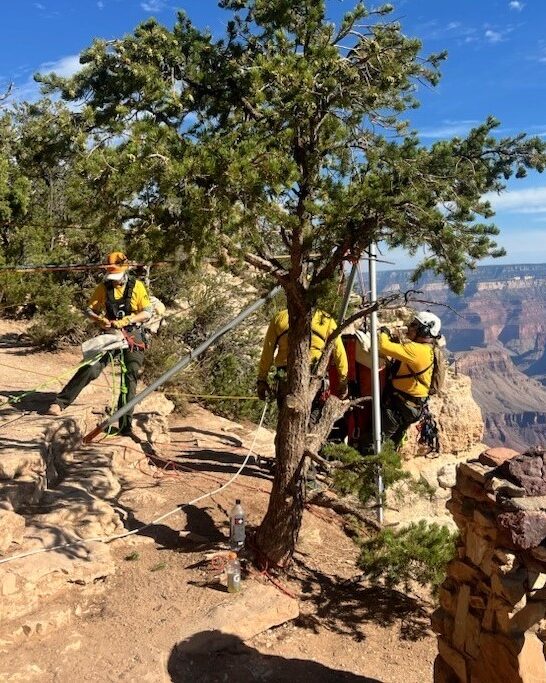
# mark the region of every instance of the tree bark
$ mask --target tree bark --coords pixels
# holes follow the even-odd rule
[[[294,551],[301,523],[305,500],[304,466],[307,429],[311,410],[309,352],[312,312],[310,308],[302,314],[301,306],[288,301],[289,320],[288,343],[289,347],[288,368],[288,394],[280,409],[275,440],[276,468],[268,509],[256,536],[257,546],[265,558],[273,565],[284,566],[290,559]]]

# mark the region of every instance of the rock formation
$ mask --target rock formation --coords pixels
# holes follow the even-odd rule
[[[501,444],[521,450],[536,446],[546,446],[546,388],[538,382],[528,377],[515,366],[511,356],[503,347],[497,346],[481,349],[474,349],[463,354],[457,354],[457,368],[472,379],[472,394],[482,410],[485,430],[485,440],[491,444]]]
[[[124,528],[119,514],[118,501],[134,487],[148,481],[146,476],[147,460],[144,451],[130,439],[130,449],[123,439],[82,447],[81,438],[97,420],[90,410],[69,413],[62,419],[44,422],[47,426],[41,439],[28,441],[27,449],[14,449],[0,460],[0,560],[35,550],[60,546],[57,550],[35,554],[0,564],[0,624],[4,633],[6,623],[47,607],[48,603],[62,591],[91,585],[116,570],[108,545],[95,541],[123,532]],[[165,438],[166,415],[172,410],[172,404],[159,394],[148,399],[147,412],[135,414],[135,421],[143,435],[156,443]],[[18,633],[19,627],[14,627],[12,633]]]
[[[434,683],[540,683],[546,680],[546,457],[543,451],[520,454],[508,449],[493,449],[483,453],[478,459],[458,465],[455,485],[448,506],[460,530],[460,539],[457,557],[448,564],[447,577],[440,590],[440,606],[433,615],[433,628],[438,634],[438,655],[435,663]]]

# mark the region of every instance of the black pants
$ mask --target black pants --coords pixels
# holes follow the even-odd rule
[[[56,402],[63,409],[72,404],[83,389],[92,381],[98,378],[111,359],[110,353],[105,353],[97,362],[92,365],[85,366],[79,369],[57,396]],[[121,390],[118,402],[118,409],[124,405],[136,395],[136,391],[138,376],[144,361],[144,351],[124,349],[120,352],[114,352],[123,354],[123,361],[125,365],[125,380],[126,394]],[[121,418],[119,424],[120,429],[130,429],[133,411],[131,411]]]
[[[391,394],[386,397],[381,416],[383,440],[391,439],[396,449],[400,446],[407,428],[420,419],[423,409],[423,405],[407,401],[395,394]]]

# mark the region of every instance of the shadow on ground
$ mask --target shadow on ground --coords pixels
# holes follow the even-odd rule
[[[23,334],[16,332],[9,332],[0,335],[0,349],[11,349],[24,348],[26,349],[32,346],[30,340]]]
[[[4,396],[9,406],[13,409],[24,412],[28,411],[41,413],[45,413],[56,398],[56,394],[51,392],[45,392],[29,390],[19,391],[0,391],[0,396]],[[0,401],[1,404],[5,401]]]
[[[238,471],[247,454],[241,454],[220,450],[206,448],[202,448],[198,450],[181,450],[177,457],[172,451],[176,449],[177,444],[173,443],[169,456],[173,461],[178,462],[182,465],[198,472],[233,474]],[[247,476],[270,481],[272,478],[268,471],[260,468],[255,463],[254,457],[252,455],[244,469],[244,474]]]
[[[278,656],[266,655],[247,645],[239,637],[216,631],[196,633],[180,643],[171,651],[167,666],[172,683],[217,683],[229,681],[240,683],[249,683],[267,681],[278,683],[293,683],[301,681],[312,681],[312,683],[383,683],[379,679],[371,678],[340,670],[330,668],[315,661],[299,659],[289,659]]]
[[[405,640],[415,641],[430,636],[430,613],[426,603],[399,591],[382,586],[374,586],[366,585],[361,582],[349,581],[310,568],[295,557],[294,571],[302,586],[302,598],[315,604],[315,614],[299,618],[298,625],[316,631],[320,625],[340,634],[347,635],[358,641],[364,640],[366,623],[372,622],[383,627],[389,627],[396,623],[400,623],[400,637]]]
[[[201,550],[203,545],[215,546],[218,542],[228,540],[219,529],[211,516],[206,509],[191,505],[185,505],[180,513],[186,516],[186,525],[184,531],[189,531],[191,535],[187,538],[179,531],[164,524],[157,524],[144,528],[136,534],[152,538],[160,548],[168,550],[176,550],[180,552],[195,552],[197,544]],[[136,529],[145,524],[136,518],[131,510],[126,510],[128,516],[127,525],[130,531]]]
[[[171,432],[198,434],[205,436],[209,436],[214,438],[226,445],[237,447],[242,447],[243,443],[241,439],[235,436],[222,432],[217,432],[194,427],[191,426],[172,427]]]

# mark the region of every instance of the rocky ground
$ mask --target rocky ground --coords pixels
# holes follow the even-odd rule
[[[228,531],[228,512],[237,496],[242,499],[251,526],[258,524],[266,508],[271,477],[254,464],[229,488],[127,538],[106,544],[91,540],[134,529],[225,483],[242,462],[255,431],[252,425],[240,426],[195,406],[186,417],[168,416],[168,434],[161,401],[148,407],[154,417],[141,417],[141,443],[128,439],[107,439],[87,448],[79,446],[79,435],[99,420],[92,410],[110,404],[112,379],[107,374],[86,391],[61,420],[42,415],[59,384],[44,388],[13,406],[3,405],[0,409],[0,562],[17,553],[77,541],[77,545],[0,564],[0,681],[288,681],[296,680],[424,683],[429,680],[436,647],[429,626],[430,604],[425,600],[370,586],[358,579],[355,545],[344,533],[342,520],[330,510],[310,506],[306,513],[294,565],[288,576],[273,581],[249,568],[240,595],[228,595],[220,570],[208,557],[224,545]],[[76,353],[37,353],[21,345],[18,326],[2,322],[0,332],[1,392],[3,396],[31,388],[77,363]],[[176,472],[150,465],[144,451],[151,436],[159,453],[177,460],[185,469]],[[272,454],[272,434],[263,429],[255,449],[264,457]]]

